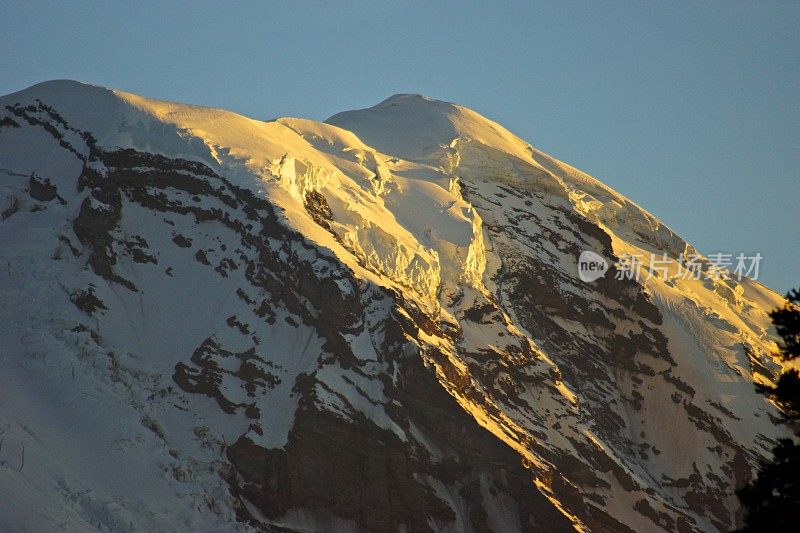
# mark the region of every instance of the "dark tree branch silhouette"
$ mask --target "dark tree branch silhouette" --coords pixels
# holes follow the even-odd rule
[[[741,532],[770,532],[797,531],[800,526],[800,445],[793,439],[781,439],[773,451],[773,459],[761,461],[756,479],[735,492],[746,511]],[[787,362],[800,357],[800,289],[794,289],[787,294],[787,301],[784,306],[769,314],[782,341],[778,345],[780,358]],[[796,436],[800,431],[800,373],[794,369],[788,369],[780,375],[775,386],[759,386],[758,390],[773,399],[781,410],[785,421],[793,430]]]

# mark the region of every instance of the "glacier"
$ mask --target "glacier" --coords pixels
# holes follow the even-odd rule
[[[418,95],[396,95],[368,109],[341,112],[322,122],[292,117],[262,122],[222,110],[150,99],[117,90],[67,80],[46,82],[0,98],[0,477],[0,530],[142,531],[147,530],[531,531],[721,531],[735,527],[740,517],[733,489],[751,478],[756,463],[784,433],[776,408],[755,391],[754,383],[769,383],[780,370],[768,313],[784,299],[752,279],[678,279],[679,257],[698,252],[653,215],[592,177],[538,150],[500,125],[464,107]],[[578,279],[576,261],[582,250],[592,250],[613,264],[624,254],[667,257],[669,276],[616,280],[614,267],[595,283]]]

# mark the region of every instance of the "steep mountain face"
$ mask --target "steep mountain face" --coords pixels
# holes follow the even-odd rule
[[[0,98],[0,468],[0,530],[159,530],[526,531],[534,530],[639,531],[715,531],[735,526],[738,506],[732,489],[750,479],[755,463],[782,433],[774,408],[755,392],[753,383],[771,380],[777,369],[767,313],[783,300],[754,280],[678,278],[679,256],[697,252],[651,215],[589,176],[537,150],[500,126],[465,108],[415,95],[396,95],[372,108],[338,114],[323,123],[291,118],[262,123],[229,112],[159,101],[74,82],[57,80]],[[664,257],[661,274],[631,280],[614,266],[624,254]],[[589,249],[612,265],[604,277],[588,283],[578,278],[577,258]]]

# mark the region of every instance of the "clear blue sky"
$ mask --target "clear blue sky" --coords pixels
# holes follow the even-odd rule
[[[800,282],[800,1],[640,2],[381,2],[182,3],[62,2],[43,3],[0,0],[0,93],[5,94],[48,79],[69,78],[122,89],[147,96],[226,108],[260,119],[289,115],[323,119],[338,111],[370,106],[394,93],[413,92],[463,104],[499,122],[538,147],[594,175],[655,214],[707,254],[719,251],[763,253],[761,281],[782,292]]]

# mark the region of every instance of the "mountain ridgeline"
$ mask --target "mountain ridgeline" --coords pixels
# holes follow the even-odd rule
[[[0,470],[0,530],[391,531],[728,531],[742,522],[734,490],[751,480],[757,463],[786,432],[773,405],[756,392],[754,383],[770,383],[780,369],[768,313],[784,299],[748,278],[679,275],[684,257],[695,256],[709,271],[712,265],[679,236],[643,209],[593,178],[541,152],[503,127],[464,107],[415,95],[396,95],[371,108],[340,113],[323,122],[292,118],[263,122],[221,110],[161,101],[71,81],[52,81],[0,98]],[[591,250],[610,266],[604,276],[586,282],[578,275],[578,256]],[[620,258],[661,258],[661,271],[639,277],[622,274]]]

